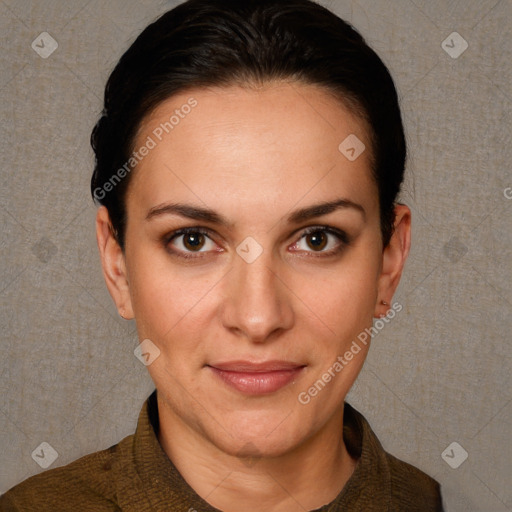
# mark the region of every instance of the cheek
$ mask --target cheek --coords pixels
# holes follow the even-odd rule
[[[201,312],[208,303],[208,291],[214,287],[216,280],[210,275],[201,274],[194,270],[172,265],[165,253],[145,251],[133,252],[128,264],[128,273],[130,277],[130,294],[140,336],[162,340],[186,326],[194,325],[201,321]]]
[[[350,282],[341,279],[333,283],[330,283],[328,288],[324,288],[323,292],[318,292],[305,302],[304,317],[301,322],[308,322],[303,327],[305,331],[310,332],[312,337],[316,338],[316,345],[322,344],[323,350],[316,353],[317,357],[323,353],[325,358],[332,359],[334,353],[343,353],[353,340],[366,328],[372,325],[372,320],[375,303],[373,297],[369,295],[368,288],[361,290],[362,283],[358,281],[357,286]]]
[[[304,301],[313,316],[315,316],[334,333],[344,338],[352,334],[359,329],[363,329],[371,324],[377,296],[377,288],[379,272],[379,260],[371,251],[367,251],[366,255],[355,253],[338,265],[336,269],[331,270],[327,273],[304,274],[296,273],[294,291],[300,299]]]

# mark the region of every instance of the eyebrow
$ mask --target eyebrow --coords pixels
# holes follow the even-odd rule
[[[298,223],[329,214],[341,209],[352,209],[357,211],[362,214],[363,218],[366,219],[366,212],[362,205],[346,199],[339,199],[334,201],[317,204],[293,212],[287,219],[289,223]]]
[[[194,220],[201,221],[232,228],[233,224],[220,214],[211,209],[202,207],[179,203],[170,203],[156,206],[151,208],[146,215],[146,220],[165,215],[177,215]],[[366,218],[366,211],[361,205],[347,199],[339,199],[334,201],[321,203],[297,210],[291,213],[287,218],[287,222],[291,224],[296,224],[329,214],[341,209],[350,209],[360,212],[365,220]]]

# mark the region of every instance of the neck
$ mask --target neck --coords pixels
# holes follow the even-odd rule
[[[226,453],[183,422],[158,398],[160,426],[159,442],[182,476],[198,495],[214,507],[225,512],[238,512],[242,510],[257,510],[263,512],[285,512],[313,510],[333,501],[343,488],[355,469],[357,461],[350,456],[343,441],[343,410],[337,412],[317,434],[291,451],[277,457],[241,458]]]

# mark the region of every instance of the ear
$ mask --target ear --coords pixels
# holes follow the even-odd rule
[[[410,250],[411,238],[411,211],[407,206],[399,204],[395,208],[395,214],[394,231],[389,244],[384,248],[382,258],[382,266],[378,284],[378,288],[377,303],[375,307],[375,317],[380,317],[385,316],[390,308],[391,301],[400,280],[404,266]]]
[[[116,305],[119,315],[125,319],[133,319],[134,317],[129,290],[129,283],[127,277],[124,253],[115,237],[107,208],[102,205],[98,210],[96,218],[96,237],[101,259],[103,274],[109,292]]]

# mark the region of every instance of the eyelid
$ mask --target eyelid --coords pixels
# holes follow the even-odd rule
[[[321,225],[316,225],[300,229],[302,233],[298,240],[292,245],[294,246],[298,244],[303,238],[310,234],[318,232],[323,232],[334,236],[338,239],[338,243],[336,247],[327,251],[296,251],[307,254],[307,257],[327,257],[337,255],[351,243],[351,239],[346,232],[333,226]]]
[[[171,242],[175,239],[179,237],[190,233],[199,234],[203,235],[207,237],[214,243],[218,245],[216,241],[211,237],[212,232],[210,229],[201,227],[193,227],[191,226],[178,229],[168,234],[163,237],[163,242],[165,247],[168,247]],[[201,257],[200,255],[213,251],[199,251],[195,252],[191,251],[184,251],[177,249],[167,249],[174,254],[189,259]],[[198,254],[200,256],[194,256],[194,254]]]
[[[350,238],[346,232],[333,226],[321,225],[313,225],[295,231],[294,234],[300,233],[299,238],[291,245],[296,245],[306,236],[312,233],[319,232],[323,232],[337,237],[339,241],[339,246],[329,251],[302,251],[319,257],[333,255],[338,253],[351,242]],[[178,229],[168,234],[163,237],[164,246],[168,247],[173,240],[181,236],[191,233],[198,233],[208,237],[213,242],[218,245],[212,237],[212,230],[204,227],[195,227],[191,226]],[[214,251],[199,251],[195,252],[191,251],[187,252],[174,249],[171,252],[181,257],[190,259],[195,258],[199,258],[203,255]]]
[[[343,230],[336,228],[332,226],[322,225],[315,225],[301,229],[302,233],[301,238],[309,234],[321,231],[331,234],[338,237],[343,243],[348,244],[350,243],[350,238],[347,233]]]

